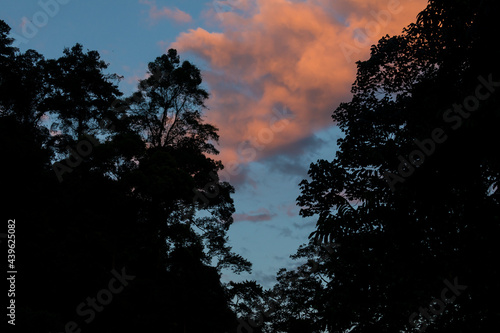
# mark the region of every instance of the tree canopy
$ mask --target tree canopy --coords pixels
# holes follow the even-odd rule
[[[202,79],[199,69],[188,61],[182,61],[174,48],[149,64],[149,77],[139,82],[137,92],[125,98],[118,88],[119,76],[107,72],[108,66],[96,51],[89,51],[79,44],[65,49],[59,59],[47,59],[32,49],[22,53],[11,47],[13,40],[8,38],[9,27],[0,20],[0,129],[2,144],[4,190],[10,194],[5,205],[15,212],[19,240],[17,260],[21,274],[18,280],[18,324],[33,332],[65,331],[69,328],[101,332],[146,331],[197,332],[202,330],[212,332],[236,331],[237,316],[229,306],[231,301],[220,279],[223,268],[237,273],[250,270],[251,263],[231,250],[226,234],[233,221],[233,186],[218,180],[217,172],[223,168],[222,163],[209,157],[217,154],[218,129],[202,119],[208,93],[201,87]],[[210,190],[206,183],[217,183],[218,194],[205,203],[193,199],[196,192]]]
[[[492,191],[498,184],[500,174],[498,149],[500,141],[495,127],[500,115],[498,106],[500,81],[498,50],[492,42],[499,36],[494,13],[500,12],[495,1],[430,1],[426,9],[399,36],[386,36],[373,46],[369,60],[358,62],[357,76],[352,88],[352,101],[339,104],[332,117],[345,134],[337,143],[339,148],[333,161],[320,160],[311,165],[308,178],[300,184],[302,193],[298,199],[302,216],[318,216],[317,229],[311,236],[312,240],[340,245],[323,261],[318,272],[328,276],[328,282],[321,295],[322,304],[320,311],[325,329],[332,332],[393,332],[424,331],[428,332],[487,331],[499,319],[499,306],[491,302],[499,293],[499,272],[490,261],[500,253],[496,240],[500,234],[499,193]],[[468,288],[447,302],[441,301],[448,283]]]

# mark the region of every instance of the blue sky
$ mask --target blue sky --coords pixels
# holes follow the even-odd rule
[[[236,209],[235,221],[229,232],[230,243],[235,251],[253,262],[253,273],[236,276],[230,273],[223,274],[223,281],[253,279],[267,287],[271,286],[278,268],[294,266],[290,257],[314,229],[315,218],[302,219],[294,202],[299,194],[299,182],[306,177],[309,164],[319,159],[332,159],[336,151],[336,140],[342,134],[332,121],[331,115],[340,102],[349,100],[351,85],[354,81],[356,70],[355,61],[368,58],[370,45],[386,34],[398,34],[425,6],[427,1],[419,0],[235,0],[214,1],[194,0],[163,1],[159,0],[1,0],[1,18],[9,24],[21,50],[34,49],[48,58],[60,57],[64,48],[80,43],[88,50],[97,50],[110,66],[108,71],[124,76],[119,88],[126,94],[133,92],[138,80],[145,77],[147,64],[172,47],[178,50],[182,60],[190,60],[202,70],[205,85],[211,96],[208,103],[207,120],[220,128],[220,157],[225,165],[232,163],[239,167],[228,179],[237,189],[234,197]],[[273,127],[273,115],[284,110],[291,116]],[[242,148],[254,148],[253,158],[242,158]]]

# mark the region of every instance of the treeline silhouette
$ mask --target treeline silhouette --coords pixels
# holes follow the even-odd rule
[[[201,119],[207,92],[200,87],[201,77],[199,69],[187,61],[182,62],[173,48],[149,64],[149,77],[141,81],[137,91],[125,99],[117,87],[119,77],[105,73],[107,66],[96,51],[87,51],[79,44],[65,50],[59,59],[47,59],[33,50],[21,53],[14,49],[8,35],[10,28],[1,20],[0,25],[0,104],[0,124],[3,191],[8,194],[3,207],[8,218],[16,220],[17,252],[17,326],[24,332],[143,332],[160,330],[174,332],[213,332],[236,331],[238,319],[229,306],[229,295],[220,281],[220,270],[229,268],[236,272],[248,271],[251,264],[228,247],[226,233],[232,222],[233,202],[230,195],[234,190],[228,183],[218,183],[218,194],[207,203],[193,200],[195,189],[204,193],[222,165],[206,154],[216,154],[217,129]],[[198,208],[202,203],[205,213],[200,217]]]
[[[303,217],[317,216],[317,228],[292,257],[300,262],[297,269],[278,271],[276,284],[268,291],[254,281],[220,283],[221,270],[250,271],[251,263],[231,251],[226,234],[232,222],[234,187],[213,179],[223,164],[209,157],[216,154],[217,128],[201,119],[208,93],[202,88],[200,70],[188,61],[182,62],[173,48],[149,64],[149,74],[132,96],[123,97],[117,86],[120,77],[106,73],[107,66],[96,51],[86,51],[79,44],[67,49],[59,59],[45,59],[33,49],[22,53],[12,47],[8,26],[0,20],[0,125],[4,210],[16,223],[18,279],[17,324],[28,332],[143,332],[154,331],[177,332],[493,332],[500,319],[500,276],[496,261],[500,253],[499,134],[500,94],[498,2],[494,0],[475,1],[431,0],[414,22],[398,36],[385,36],[372,48],[369,60],[357,62],[358,72],[352,88],[352,100],[341,104],[333,113],[333,120],[343,131],[335,157],[310,164],[309,177],[300,183],[301,194],[297,200]],[[209,200],[196,200],[201,192]]]

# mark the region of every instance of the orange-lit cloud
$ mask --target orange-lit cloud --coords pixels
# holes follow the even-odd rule
[[[140,3],[149,5],[150,9],[149,10],[149,17],[155,22],[159,20],[164,18],[173,20],[180,23],[192,22],[192,17],[187,13],[177,8],[171,9],[167,7],[158,8],[154,0],[140,0]]]
[[[332,125],[331,114],[340,102],[349,100],[351,85],[354,81],[356,72],[355,61],[368,58],[370,45],[386,34],[392,35],[400,33],[426,5],[426,0],[306,0],[302,1],[282,0],[234,0],[225,2],[234,8],[211,8],[204,14],[212,23],[218,25],[220,32],[212,32],[199,28],[180,34],[175,42],[168,46],[178,49],[182,53],[189,52],[206,61],[208,67],[203,71],[204,81],[208,82],[211,95],[208,105],[207,120],[220,128],[221,146],[221,157],[225,165],[229,161],[244,163],[270,156],[283,148],[310,137],[314,132]],[[285,107],[289,116],[276,124],[276,110],[281,113]]]

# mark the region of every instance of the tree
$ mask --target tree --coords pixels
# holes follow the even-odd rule
[[[139,82],[138,91],[126,100],[126,104],[130,105],[130,126],[146,143],[147,148],[142,156],[138,158],[138,167],[130,173],[131,185],[135,196],[143,200],[143,204],[150,206],[143,217],[153,223],[163,223],[154,228],[162,231],[163,238],[172,235],[185,235],[206,243],[208,255],[205,262],[210,262],[214,256],[219,257],[218,269],[232,267],[238,271],[247,270],[250,264],[241,257],[230,252],[231,248],[223,244],[227,241],[225,234],[232,222],[233,202],[229,195],[235,191],[229,184],[220,182],[216,173],[223,168],[221,163],[210,158],[205,154],[219,154],[213,144],[218,140],[217,129],[212,125],[204,123],[202,119],[202,110],[209,93],[200,87],[202,81],[199,69],[187,61],[181,63],[176,51],[171,48],[167,53],[149,64],[150,77]],[[208,184],[214,184],[208,205],[203,205],[193,198],[196,192],[204,191]],[[207,210],[210,215],[196,215],[196,210]],[[195,228],[200,236],[194,236]],[[176,238],[175,242],[181,241]]]
[[[332,162],[321,160],[310,166],[309,179],[301,182],[301,196],[297,199],[303,216],[319,215],[317,227],[311,238],[341,244],[321,266],[322,272],[331,278],[323,298],[326,302],[323,317],[328,330],[334,332],[388,332],[425,330],[429,332],[486,331],[498,320],[499,306],[489,301],[499,295],[498,272],[485,258],[498,256],[500,248],[495,244],[499,234],[499,193],[490,191],[499,179],[498,135],[493,125],[499,117],[497,88],[500,75],[497,50],[490,42],[499,33],[494,13],[498,13],[498,4],[493,1],[431,1],[415,22],[404,30],[402,35],[382,38],[371,50],[370,60],[358,62],[358,73],[352,89],[353,96],[350,102],[341,104],[333,114],[333,118],[346,135],[338,141],[339,150]],[[453,302],[439,303],[440,296],[446,285],[445,280],[468,286],[467,290],[453,298]]]
[[[300,266],[295,270],[287,271],[286,269],[282,269],[278,272],[277,277],[278,282],[267,294],[269,300],[267,304],[271,307],[270,311],[269,322],[266,332],[286,332],[290,333],[299,332],[305,332],[318,333],[323,331],[323,325],[320,314],[321,308],[321,304],[319,301],[323,288],[322,283],[319,277],[311,273],[311,267],[306,264]]]
[[[45,59],[33,50],[21,53],[9,48],[8,27],[0,20],[0,62],[9,61],[9,67],[0,71],[0,124],[1,156],[11,163],[3,163],[5,190],[10,193],[5,206],[16,212],[17,231],[23,238],[18,254],[19,267],[18,322],[27,331],[64,331],[73,321],[79,329],[97,332],[148,331],[196,332],[203,329],[210,332],[232,331],[237,327],[236,317],[230,308],[226,288],[220,283],[221,269],[230,268],[237,272],[250,269],[250,262],[231,251],[226,233],[232,223],[233,203],[230,195],[234,190],[230,184],[220,182],[216,174],[224,166],[206,155],[216,153],[217,129],[202,120],[203,103],[209,95],[201,87],[200,71],[189,62],[180,63],[175,49],[149,65],[153,75],[139,84],[139,92],[124,99],[116,84],[117,75],[105,73],[107,66],[96,51],[84,51],[80,44],[65,50],[59,59]],[[99,300],[116,272],[125,272],[134,279],[120,292],[99,306]],[[196,189],[208,195],[211,187],[217,186],[218,195],[211,195],[207,205],[193,199]],[[156,67],[164,76],[156,76]]]
[[[98,119],[105,119],[113,115],[111,107],[112,102],[122,95],[118,90],[117,86],[113,84],[113,80],[119,79],[117,75],[104,73],[108,66],[100,57],[97,51],[89,51],[85,53],[81,44],[77,44],[70,49],[64,49],[62,58],[47,61],[48,80],[51,85],[51,93],[48,99],[48,111],[58,116],[61,129],[78,137],[83,136],[84,133],[95,132],[96,129],[100,129],[97,122]]]

